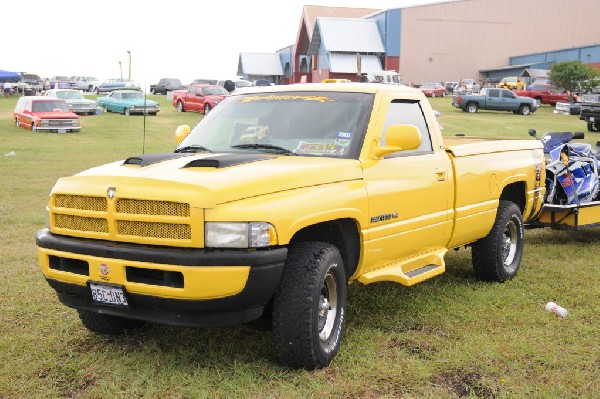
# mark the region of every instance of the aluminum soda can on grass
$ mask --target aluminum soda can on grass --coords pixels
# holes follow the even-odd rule
[[[568,310],[560,306],[553,302],[548,302],[545,307],[546,310],[551,313],[554,313],[562,317],[567,317],[568,313]]]

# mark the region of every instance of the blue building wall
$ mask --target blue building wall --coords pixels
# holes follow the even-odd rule
[[[390,9],[367,19],[376,21],[381,38],[385,48],[386,56],[393,57],[400,57],[400,44],[401,40],[400,36],[401,32],[401,9]]]
[[[590,46],[578,47],[568,49],[564,49],[553,51],[515,56],[509,58],[509,65],[535,64],[535,68],[549,68],[553,63],[566,61],[577,60],[581,61],[584,64],[591,64],[600,63],[600,45],[594,45]]]

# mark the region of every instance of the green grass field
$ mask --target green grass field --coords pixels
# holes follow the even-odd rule
[[[45,208],[51,187],[58,178],[90,167],[146,152],[169,152],[175,147],[174,131],[179,124],[194,124],[202,117],[197,113],[177,113],[164,96],[151,96],[161,102],[161,112],[155,117],[144,117],[107,114],[82,117],[82,132],[69,134],[37,133],[15,127],[11,114],[17,98],[0,99],[0,398],[435,398],[596,398],[600,396],[600,229],[564,233],[547,229],[526,231],[526,248],[518,277],[501,285],[477,281],[471,269],[469,248],[453,251],[447,256],[447,273],[410,288],[388,282],[365,286],[353,283],[349,288],[347,327],[340,352],[329,368],[312,372],[291,370],[276,363],[271,334],[241,327],[202,330],[152,326],[119,338],[95,335],[82,327],[75,311],[60,304],[37,266],[34,232],[45,225]],[[547,104],[530,116],[481,111],[471,115],[452,108],[450,97],[431,99],[432,107],[442,113],[443,133],[528,138],[527,129],[563,131],[584,131],[586,124],[575,116],[555,115]],[[544,305],[551,300],[571,311],[567,319],[545,312]],[[594,144],[600,135],[586,132],[586,141]]]

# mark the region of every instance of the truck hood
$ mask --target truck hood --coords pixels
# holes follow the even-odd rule
[[[362,169],[359,160],[246,153],[207,154],[169,153],[143,155],[89,169],[70,177],[61,178],[54,187],[53,192],[70,193],[76,190],[78,194],[106,196],[108,188],[115,188],[118,196],[128,198],[163,199],[184,198],[194,206],[205,208],[210,208],[220,204],[247,198],[306,187],[362,179]]]

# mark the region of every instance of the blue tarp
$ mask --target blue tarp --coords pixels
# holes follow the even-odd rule
[[[3,82],[7,82],[5,81],[11,82],[15,82],[19,81],[22,77],[20,73],[13,72],[2,70],[0,70],[0,81]]]

